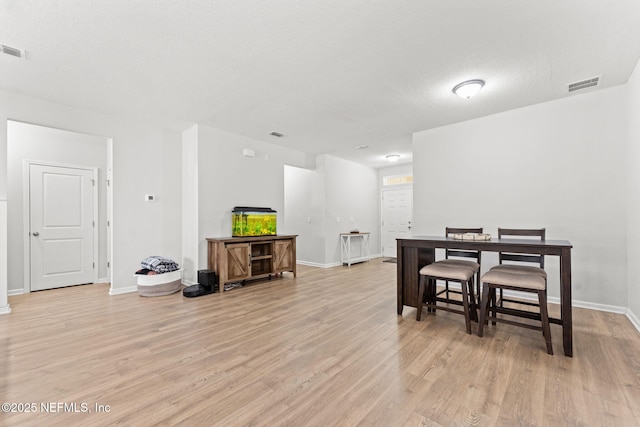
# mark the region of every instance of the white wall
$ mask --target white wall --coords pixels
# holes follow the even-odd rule
[[[199,260],[195,270],[206,268],[207,262],[206,237],[222,237],[231,235],[231,210],[236,206],[271,207],[278,212],[278,234],[297,234],[297,257],[300,262],[319,266],[338,265],[340,260],[339,234],[357,227],[362,231],[372,231],[371,248],[379,247],[377,180],[377,175],[374,169],[327,155],[314,158],[304,153],[201,125],[197,125],[198,192],[197,199],[198,221],[184,219],[183,228],[185,233],[197,234]],[[255,151],[255,157],[247,157],[242,154],[245,148]],[[187,132],[183,136],[183,144],[187,143]],[[342,218],[340,224],[335,220],[338,215]]]
[[[198,224],[184,224],[185,227],[197,227],[199,261],[196,269],[203,269],[207,267],[207,237],[223,237],[231,235],[231,211],[236,206],[246,206],[269,207],[277,211],[277,234],[297,234],[296,230],[285,229],[284,213],[284,165],[304,167],[310,164],[310,157],[305,153],[202,125],[197,125],[198,165]],[[242,152],[245,148],[255,151],[255,157],[245,157]]]
[[[312,170],[291,167],[285,168],[285,198],[286,224],[299,234],[297,258],[299,262],[309,265],[327,267],[340,264],[340,233],[348,232],[354,229],[370,232],[370,251],[373,257],[379,255],[379,197],[377,183],[377,174],[375,169],[329,155],[321,155],[316,158],[316,168]],[[361,240],[354,240],[354,253],[359,253]]]
[[[198,170],[198,126],[194,125],[182,133],[182,139],[182,253],[183,283],[193,284],[198,282],[197,276],[197,272],[199,264],[199,239],[198,232],[199,204],[198,195],[199,189]]]
[[[325,222],[325,264],[333,265],[340,262],[340,234],[356,229],[362,232],[370,232],[370,247],[372,256],[379,256],[380,240],[380,230],[379,199],[376,169],[329,155],[322,155],[317,157],[317,170],[323,177],[325,184],[326,199]]]
[[[8,221],[10,225],[8,232],[8,245],[12,249],[8,254],[8,269],[9,291],[22,291],[29,288],[24,282],[24,211],[24,191],[25,161],[41,161],[51,163],[94,167],[98,169],[98,177],[96,185],[98,193],[98,221],[96,225],[99,233],[99,245],[97,259],[98,279],[105,279],[107,272],[106,192],[107,146],[107,138],[99,137],[12,121],[8,121],[8,135],[7,165],[8,179]]]
[[[640,277],[637,273],[640,257],[640,119],[640,61],[628,82],[629,102],[629,146],[627,160],[627,167],[629,175],[628,198],[628,285],[628,300],[629,316],[640,331]]]
[[[109,138],[113,140],[113,251],[114,257],[111,261],[113,277],[111,293],[117,293],[135,288],[134,272],[139,268],[140,260],[151,254],[160,254],[177,259],[181,259],[180,198],[180,134],[154,126],[93,112],[69,107],[21,95],[0,91],[0,199],[7,194],[7,119]],[[144,194],[154,194],[159,197],[155,203],[144,202]],[[9,287],[14,288],[14,284],[10,282]]]
[[[0,314],[5,314],[11,311],[8,301],[7,267],[7,205],[6,200],[2,197],[0,197]]]
[[[325,264],[324,250],[325,242],[325,200],[324,181],[317,170],[312,170],[290,166],[285,166],[284,182],[285,186],[285,228],[289,230],[295,230],[295,234],[298,234],[297,243],[297,260],[305,264],[321,266]]]
[[[486,231],[495,235],[498,227],[546,227],[548,239],[568,239],[572,244],[573,300],[593,305],[627,307],[627,176],[626,172],[627,140],[627,86],[618,86],[532,106],[414,134],[414,174],[414,234],[442,234],[446,226],[484,226]],[[558,260],[548,256],[547,264],[550,271],[549,291],[551,296],[558,296]],[[495,260],[484,256],[485,267]]]

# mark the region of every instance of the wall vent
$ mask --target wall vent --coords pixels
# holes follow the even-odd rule
[[[20,58],[25,58],[25,56],[26,52],[23,50],[2,44],[1,46],[0,44],[0,51],[3,53]]]
[[[584,89],[597,86],[599,85],[601,76],[597,76],[595,77],[576,82],[568,84],[568,92],[570,93],[575,91]]]

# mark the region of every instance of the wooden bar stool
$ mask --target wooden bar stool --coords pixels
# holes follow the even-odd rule
[[[535,274],[547,279],[547,274],[544,268],[544,255],[536,254],[525,254],[519,253],[499,252],[499,264],[491,268],[491,270],[500,271],[504,271],[514,273]],[[501,239],[507,237],[522,237],[527,238],[532,237],[544,241],[546,233],[545,228],[537,229],[518,229],[498,228],[498,238]],[[497,300],[497,305],[503,307],[505,302],[513,302],[528,305],[537,306],[538,304],[509,299],[504,297],[502,288],[500,291],[500,296]]]
[[[439,297],[436,293],[436,281],[440,280],[460,282],[461,286],[462,301],[455,301],[463,306],[463,310],[460,310],[446,306],[438,306],[442,310],[462,314],[465,316],[465,323],[467,333],[471,334],[471,320],[477,320],[477,313],[473,283],[476,270],[475,266],[447,264],[443,261],[439,261],[424,266],[420,271],[420,277],[416,320],[420,322],[423,306],[423,304],[427,306],[428,312],[435,312],[437,301],[452,303],[451,299]]]
[[[480,251],[454,249],[445,249],[445,259],[438,262],[459,266],[462,265],[474,268],[476,276],[476,280],[477,292],[476,291],[477,304],[479,304],[480,292],[480,275],[481,255]],[[454,234],[476,233],[480,234],[483,233],[483,228],[466,228],[446,227],[445,232],[445,237],[450,237]],[[450,289],[449,286],[448,281],[445,281],[444,290],[437,292],[438,296],[444,293],[446,298],[450,298],[449,293],[461,294],[460,291]],[[468,260],[473,258],[473,261]]]
[[[553,354],[547,305],[546,278],[536,273],[510,272],[491,269],[482,276],[483,287],[478,332],[478,336],[482,337],[485,324],[490,320],[542,331],[546,342],[547,354]],[[496,296],[495,298],[496,289],[503,289],[534,293],[538,295],[539,314],[526,311],[495,306]],[[520,317],[525,317],[542,321],[540,326],[538,326],[497,317],[497,313]],[[494,314],[490,314],[489,300],[494,301]]]
[[[499,252],[499,265],[494,266],[482,277],[483,293],[478,333],[480,337],[486,321],[491,320],[494,325],[498,322],[507,323],[543,331],[549,354],[553,354],[548,316],[546,287],[547,281],[547,274],[544,268],[544,255],[534,254]],[[546,233],[544,228],[536,229],[524,229],[498,228],[498,235],[500,239],[511,237],[522,238],[534,238],[544,241]],[[508,298],[503,294],[503,290],[508,290],[538,294],[538,302]],[[541,326],[532,325],[503,318],[498,318],[499,313],[507,316],[533,319],[541,322]],[[513,303],[540,308],[538,313],[506,306],[505,303]],[[496,297],[496,289],[500,290],[500,297]],[[488,300],[485,306],[485,291]],[[492,314],[488,315],[490,310]]]

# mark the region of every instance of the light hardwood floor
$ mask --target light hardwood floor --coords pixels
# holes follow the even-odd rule
[[[640,335],[623,315],[580,309],[574,309],[574,358],[563,356],[560,326],[551,325],[555,356],[546,355],[543,336],[537,331],[500,324],[488,327],[483,338],[465,333],[463,316],[452,313],[423,314],[422,322],[415,322],[415,309],[405,308],[403,316],[396,315],[396,265],[377,261],[328,269],[299,266],[297,279],[289,275],[227,292],[188,300],[180,295],[147,298],[132,294],[108,296],[108,285],[86,285],[9,297],[13,313],[0,317],[0,393],[3,402],[36,403],[37,413],[0,413],[0,425],[17,426],[67,425],[310,426],[533,425],[640,426]],[[108,405],[109,412],[95,412],[95,404]],[[43,404],[63,412],[43,413]],[[75,413],[56,403],[77,405]]]

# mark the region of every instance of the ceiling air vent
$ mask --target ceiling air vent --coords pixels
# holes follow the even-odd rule
[[[0,44],[0,51],[5,54],[20,58],[25,58],[25,51],[20,49],[8,46],[2,44],[1,46]]]
[[[600,81],[601,76],[597,76],[595,77],[576,82],[568,84],[568,91],[569,93],[588,88],[598,86]]]

